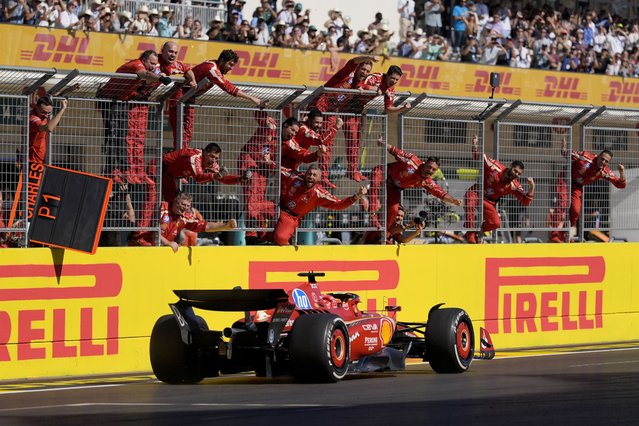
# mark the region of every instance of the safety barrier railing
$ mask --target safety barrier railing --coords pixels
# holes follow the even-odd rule
[[[548,241],[553,238],[566,241],[570,225],[567,220],[567,211],[570,201],[568,193],[570,182],[571,168],[570,155],[565,155],[574,145],[574,126],[592,110],[592,106],[585,106],[537,103],[516,101],[510,104],[496,118],[494,125],[495,131],[493,145],[487,146],[485,151],[508,167],[515,161],[521,161],[524,165],[523,175],[518,179],[525,193],[530,189],[529,178],[533,179],[535,186],[533,201],[527,206],[512,195],[505,196],[499,204],[502,225],[492,237],[498,242],[521,241],[534,235],[542,241]]]
[[[619,177],[619,165],[623,165],[626,182],[626,188],[618,189],[614,184],[606,180],[600,180],[590,185],[585,186],[582,198],[581,219],[578,233],[582,239],[596,241],[605,241],[611,238],[624,239],[633,234],[639,237],[639,216],[635,213],[639,208],[639,196],[637,196],[639,185],[639,137],[636,123],[639,123],[639,109],[608,108],[604,106],[599,108],[582,123],[580,143],[578,149],[587,151],[594,155],[598,155],[604,150],[608,150],[613,157],[609,165],[610,171]]]
[[[408,211],[408,218],[418,218],[424,222],[425,237],[450,242],[455,240],[461,231],[476,231],[481,228],[482,218],[481,202],[483,190],[483,175],[482,158],[478,155],[472,156],[472,138],[477,137],[479,152],[483,152],[486,122],[494,114],[507,102],[502,99],[455,98],[422,94],[415,99],[411,109],[402,115],[399,128],[400,134],[401,148],[405,151],[413,153],[424,161],[429,157],[434,156],[440,159],[440,170],[432,177],[437,184],[454,198],[464,201],[462,206],[456,206],[445,202],[420,188],[403,190],[402,204]]]
[[[546,104],[397,93],[395,106],[411,103],[411,108],[396,116],[385,113],[384,97],[374,92],[320,88],[312,91],[304,87],[239,84],[237,89],[263,102],[258,106],[243,97],[232,97],[213,84],[207,91],[182,89],[184,78],[173,78],[169,84],[141,84],[136,75],[0,67],[0,246],[25,246],[28,227],[29,159],[29,115],[39,98],[49,94],[52,110],[48,120],[62,114],[55,130],[45,138],[45,163],[109,177],[115,182],[104,224],[104,245],[125,245],[132,232],[149,231],[158,236],[163,171],[162,154],[184,146],[201,149],[214,142],[222,149],[213,183],[200,184],[188,179],[175,181],[179,188],[193,193],[193,204],[205,219],[215,221],[238,220],[237,231],[223,234],[221,244],[243,244],[272,230],[280,211],[282,124],[290,115],[304,120],[315,106],[324,112],[324,124],[317,129],[321,135],[341,123],[329,142],[331,154],[319,163],[328,191],[339,199],[351,196],[363,185],[369,185],[367,198],[342,211],[317,209],[306,216],[299,227],[298,244],[379,242],[387,224],[386,164],[392,160],[384,144],[389,141],[423,160],[429,156],[440,157],[441,173],[434,176],[436,182],[454,198],[464,200],[463,206],[445,205],[417,188],[403,191],[401,201],[408,211],[408,219],[419,216],[425,223],[425,242],[461,241],[461,232],[482,230],[483,164],[482,153],[508,166],[515,160],[524,162],[524,174],[518,179],[527,191],[527,177],[533,178],[536,186],[533,202],[527,207],[507,196],[497,205],[501,227],[486,240],[500,243],[529,239],[569,241],[570,230],[571,194],[577,186],[571,173],[571,151],[588,151],[596,155],[606,148],[613,154],[611,171],[619,176],[618,164],[625,165],[626,189],[618,189],[603,179],[584,187],[581,239],[608,237],[633,239],[639,228],[635,213],[639,202],[635,198],[639,157],[636,124],[639,120],[639,110],[584,106]],[[190,241],[196,244],[217,244],[213,233]],[[471,213],[468,195],[471,188],[479,195]],[[472,139],[477,136],[477,152],[473,154]]]

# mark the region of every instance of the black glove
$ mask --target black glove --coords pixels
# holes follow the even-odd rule
[[[160,79],[159,80],[162,84],[167,85],[171,84],[172,81],[170,77],[166,76],[162,76],[158,78]]]

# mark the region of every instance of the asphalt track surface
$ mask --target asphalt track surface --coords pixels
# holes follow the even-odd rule
[[[321,425],[639,425],[639,346],[604,350],[582,349],[578,352],[554,351],[538,351],[512,357],[502,354],[492,361],[475,361],[467,373],[455,375],[437,375],[425,364],[410,365],[407,371],[396,373],[380,373],[351,376],[337,384],[299,384],[288,378],[266,379],[238,375],[207,379],[198,385],[170,386],[147,376],[44,383],[0,384],[0,425],[93,425],[97,424],[140,425]]]

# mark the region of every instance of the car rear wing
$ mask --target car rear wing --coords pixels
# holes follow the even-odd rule
[[[174,293],[180,298],[179,305],[192,307],[206,310],[232,312],[235,311],[252,311],[272,309],[276,307],[280,303],[288,301],[288,295],[283,289],[260,289],[250,290],[234,289],[232,290],[174,290]]]

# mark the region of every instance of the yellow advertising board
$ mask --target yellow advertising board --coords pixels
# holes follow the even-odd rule
[[[470,65],[451,62],[428,61],[394,57],[375,66],[373,72],[383,72],[391,65],[399,65],[405,73],[398,85],[398,90],[437,95],[484,98],[490,96],[489,76],[491,71],[501,72],[501,85],[495,92],[495,97],[502,98],[551,103],[604,105],[622,107],[635,107],[639,102],[639,80],[587,74]],[[51,30],[39,27],[0,25],[0,35],[6,46],[0,53],[0,64],[9,66],[57,68],[63,70],[75,69],[106,72],[112,72],[129,59],[137,58],[146,49],[158,50],[167,39],[127,35],[123,36],[100,33],[70,33],[64,30]],[[179,59],[189,64],[197,64],[209,59],[215,59],[223,49],[234,49],[241,59],[230,75],[231,81],[318,87],[328,80],[336,70],[327,52],[309,51],[206,41],[176,40],[179,44]],[[348,59],[349,55],[342,55],[340,66]]]
[[[361,309],[374,310],[389,305],[401,305],[397,318],[406,321],[425,321],[429,308],[438,303],[467,309],[476,326],[485,326],[490,331],[497,350],[506,349],[639,340],[639,314],[638,277],[631,272],[639,268],[639,248],[635,243],[624,244],[518,245],[508,245],[342,246],[262,247],[210,247],[182,248],[175,254],[168,248],[100,248],[95,255],[44,249],[3,249],[0,258],[0,380],[149,371],[148,343],[155,319],[170,312],[168,303],[177,301],[172,289],[280,288],[291,289],[303,280],[295,273],[310,270],[327,272],[319,282],[323,291],[350,291],[361,295]],[[199,311],[212,329],[224,329],[242,313],[212,313]]]

